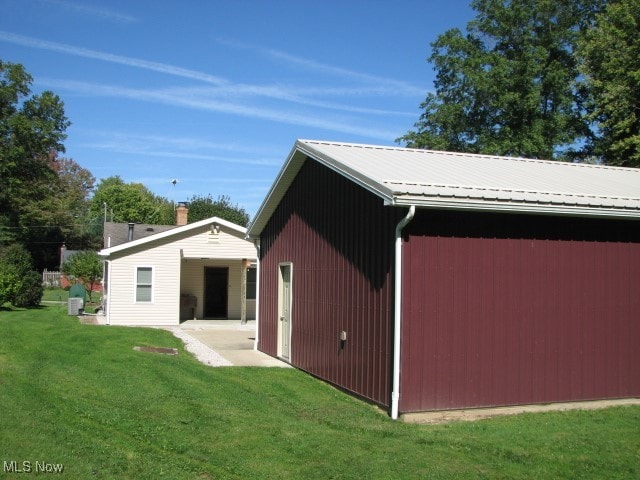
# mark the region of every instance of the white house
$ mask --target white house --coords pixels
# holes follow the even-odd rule
[[[101,250],[100,254],[105,261],[104,291],[106,323],[116,325],[176,325],[187,319],[229,319],[242,320],[255,318],[256,249],[253,244],[245,239],[247,229],[217,217],[207,219],[178,227]]]

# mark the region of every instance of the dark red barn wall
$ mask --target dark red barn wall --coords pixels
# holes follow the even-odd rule
[[[637,221],[584,219],[579,218],[425,211],[421,210],[405,230],[401,393],[400,408],[402,412],[639,396],[640,391],[640,225]]]
[[[388,405],[390,394],[390,370],[393,299],[393,252],[396,209],[384,207],[381,199],[314,161],[307,160],[300,171],[261,235],[260,324],[259,349],[273,356],[277,355],[279,263],[292,262],[292,277],[291,364],[381,405]],[[339,336],[341,330],[347,331],[347,339],[342,346]]]

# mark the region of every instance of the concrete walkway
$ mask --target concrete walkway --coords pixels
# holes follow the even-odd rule
[[[256,326],[254,321],[249,321],[244,325],[238,320],[190,320],[182,323],[178,328],[185,334],[189,335],[213,350],[234,366],[280,367],[285,368],[291,368],[288,364],[254,349],[255,333]]]
[[[177,330],[181,333],[180,337],[186,336],[196,340],[199,345],[211,350],[214,356],[224,358],[218,365],[270,367],[292,368],[289,364],[254,349],[256,321],[249,321],[245,324],[241,324],[240,320],[188,320],[179,325],[168,327],[162,326],[155,327],[173,331]],[[83,315],[78,317],[81,323],[89,325],[105,325],[103,315]]]

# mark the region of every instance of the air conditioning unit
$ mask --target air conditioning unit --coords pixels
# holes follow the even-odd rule
[[[83,310],[83,298],[73,297],[68,299],[68,315],[71,315],[76,316],[80,315]]]

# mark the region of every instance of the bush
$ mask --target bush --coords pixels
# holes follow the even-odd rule
[[[6,303],[11,302],[15,295],[16,287],[19,281],[19,277],[12,266],[5,263],[0,259],[0,307]]]
[[[11,302],[15,307],[34,307],[39,305],[42,299],[44,291],[41,276],[35,271],[28,271],[21,279]]]
[[[33,269],[33,264],[31,255],[22,245],[16,244],[3,248],[0,254],[0,306],[7,302],[17,307],[30,307],[39,305],[43,294],[43,289],[40,274]]]

